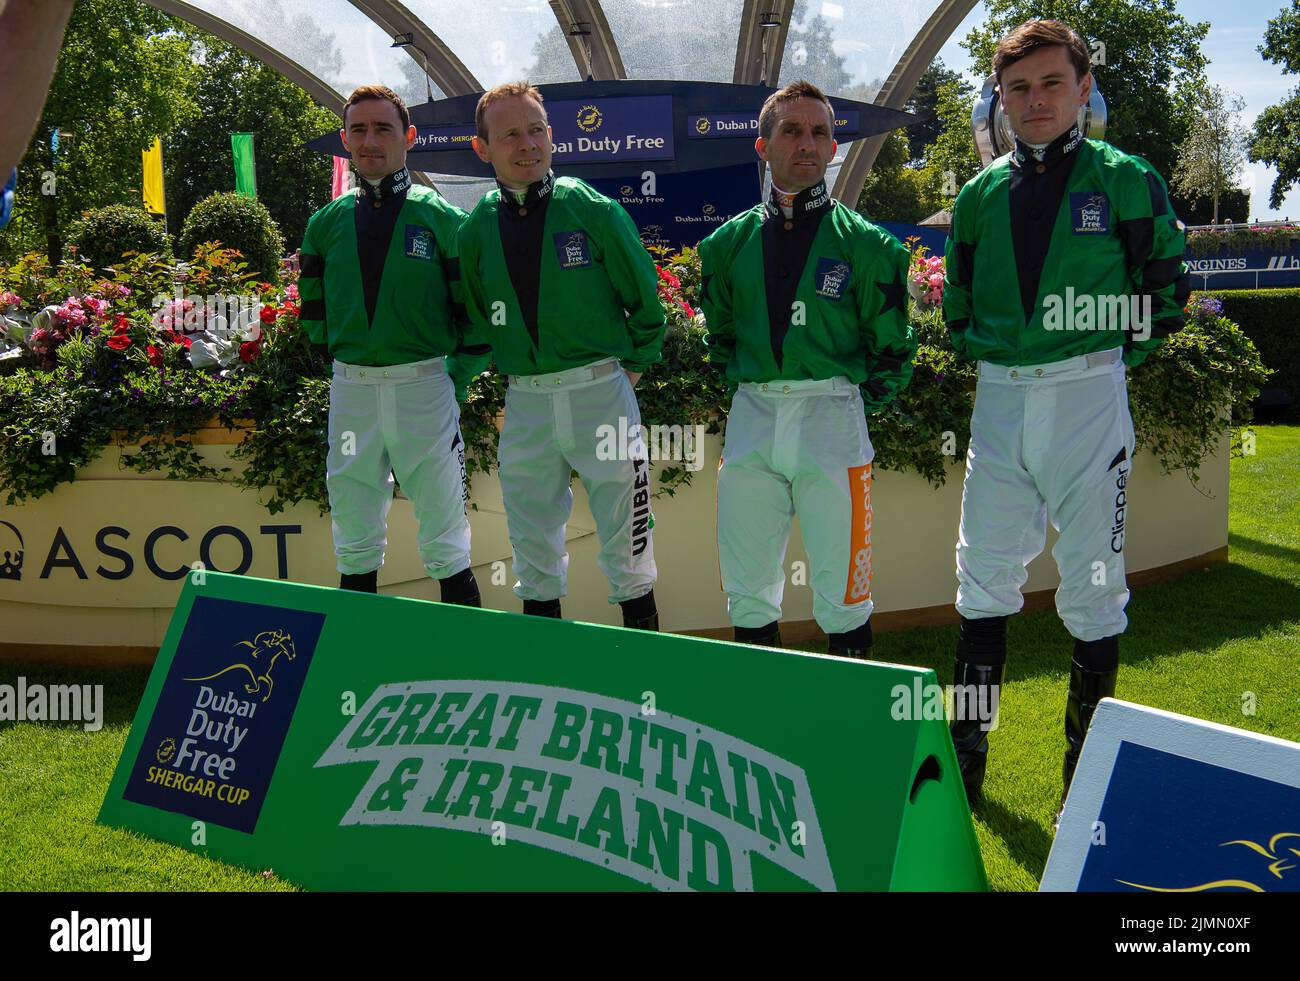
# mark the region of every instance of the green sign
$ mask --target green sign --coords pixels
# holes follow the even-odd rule
[[[945,723],[922,695],[937,690],[931,670],[862,662],[206,572],[188,577],[99,818],[208,855],[321,889],[584,889],[588,890],[987,889],[986,879]]]

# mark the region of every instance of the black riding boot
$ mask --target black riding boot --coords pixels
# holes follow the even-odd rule
[[[561,619],[561,604],[559,598],[551,600],[539,601],[524,599],[523,604],[523,614],[530,615],[541,617]]]
[[[1058,825],[1090,723],[1100,700],[1115,695],[1118,670],[1118,636],[1091,642],[1077,641],[1071,665],[1070,683],[1065,716],[1065,731],[1067,743],[1063,766],[1063,785],[1060,803],[1053,824],[1054,830]]]
[[[993,720],[985,717],[998,702],[1006,655],[1006,616],[975,619],[962,619],[954,666],[954,715],[950,728],[968,804],[973,807],[981,798],[989,748],[988,735]]]
[[[361,574],[341,574],[340,589],[371,593],[377,593],[377,577],[378,569],[370,572]]]
[[[782,646],[779,628],[779,621],[773,621],[768,624],[757,628],[734,627],[734,642],[778,648]]]
[[[829,635],[828,653],[832,655],[863,660],[870,660],[873,643],[873,636],[870,619],[861,626],[845,633],[833,633]]]
[[[456,574],[439,580],[441,602],[447,604],[481,608],[481,595],[472,569],[468,568]]]
[[[653,589],[643,596],[630,600],[619,602],[623,615],[623,625],[628,628],[639,629],[657,632],[659,628],[659,619]]]

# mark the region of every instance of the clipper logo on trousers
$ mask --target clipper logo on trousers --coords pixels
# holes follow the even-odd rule
[[[648,486],[649,480],[647,460],[643,458],[637,458],[632,460],[635,475],[634,481],[632,544],[632,557],[640,556],[645,550],[648,543],[650,511]]]
[[[461,434],[458,429],[453,439],[451,449],[455,453],[460,474],[462,489],[462,497],[464,513],[468,516],[468,489],[465,462],[465,446]]]
[[[1107,470],[1119,466],[1115,483],[1116,491],[1114,502],[1114,521],[1111,531],[1111,548],[1114,553],[1121,553],[1124,545],[1125,521],[1127,500],[1126,493],[1127,476],[1131,470],[1121,465],[1127,458],[1126,448],[1122,448]]]
[[[871,554],[871,535],[873,516],[870,497],[872,464],[868,464],[848,469],[849,489],[852,501],[852,513],[850,531],[850,564],[844,602],[848,605],[860,603],[870,598],[872,577]]]

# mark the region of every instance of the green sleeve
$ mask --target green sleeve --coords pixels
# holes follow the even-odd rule
[[[978,202],[978,189],[973,181],[967,183],[957,197],[952,213],[952,223],[945,250],[945,277],[942,303],[944,319],[954,348],[961,353],[967,352],[965,342],[973,309],[972,298],[973,269],[975,260],[974,211]]]
[[[448,209],[456,219],[454,223],[444,223],[441,227],[449,228],[450,232],[440,244],[444,276],[448,286],[458,346],[446,361],[447,371],[454,385],[457,402],[465,402],[470,381],[487,368],[491,353],[489,347],[475,338],[467,310],[459,253],[459,233],[467,218],[466,212],[448,204]]]
[[[448,371],[455,385],[458,401],[464,401],[471,379],[486,370],[491,357],[489,339],[487,306],[482,282],[478,274],[479,243],[470,221],[466,221],[461,227],[456,240],[457,264],[460,287],[459,294],[463,302],[465,325],[460,344],[454,355],[448,359]]]
[[[323,346],[328,343],[323,283],[324,260],[314,240],[315,215],[307,224],[301,249],[298,286],[300,305],[299,323],[313,344]]]
[[[1130,329],[1124,348],[1124,362],[1132,367],[1138,365],[1171,334],[1181,329],[1185,319],[1184,309],[1191,292],[1191,280],[1183,257],[1185,246],[1185,227],[1174,213],[1163,178],[1143,158],[1133,156],[1134,172],[1128,191],[1116,204],[1116,230],[1124,244],[1131,277],[1144,314],[1149,303],[1150,316],[1144,317],[1137,330]]]
[[[725,376],[736,346],[736,337],[731,296],[730,265],[723,269],[719,254],[722,244],[715,233],[702,241],[698,248],[701,264],[701,284],[699,297],[707,328],[705,339],[709,361]]]
[[[918,343],[910,323],[906,282],[910,258],[907,249],[891,235],[880,234],[868,267],[872,272],[859,284],[858,297],[861,330],[865,341],[867,364],[867,379],[862,387],[868,411],[875,411],[892,401],[910,382]]]
[[[633,342],[633,354],[623,361],[623,367],[634,372],[643,372],[660,360],[666,325],[665,314],[658,295],[658,273],[654,262],[641,241],[634,222],[619,203],[609,200],[606,237],[603,243],[604,265],[612,286],[627,313],[627,326]]]

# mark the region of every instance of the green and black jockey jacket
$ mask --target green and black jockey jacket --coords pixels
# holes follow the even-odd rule
[[[701,302],[708,328],[706,339],[710,361],[722,367],[733,390],[738,383],[845,376],[862,387],[869,408],[880,408],[904,389],[910,380],[917,342],[909,323],[906,282],[909,255],[898,239],[830,197],[823,182],[799,193],[794,199],[791,218],[785,219],[774,197],[724,223],[699,245],[702,268]]]
[[[619,204],[575,178],[548,175],[529,187],[521,203],[505,188],[493,189],[480,201],[461,228],[458,246],[468,314],[474,328],[472,341],[489,344],[498,370],[507,376],[553,373],[615,356],[627,370],[642,372],[660,360],[666,322],[658,294],[658,272],[630,217]]]
[[[998,159],[963,187],[953,209],[952,228],[947,243],[943,310],[954,346],[972,358],[1006,366],[1042,364],[1123,346],[1125,363],[1135,366],[1182,325],[1191,283],[1183,260],[1185,227],[1172,210],[1164,181],[1148,162],[1100,141],[1083,139],[1076,126],[1046,147],[1040,160],[1018,140],[1015,150]]]
[[[457,232],[467,215],[430,188],[413,185],[405,167],[373,186],[364,179],[354,193],[341,196],[315,213],[309,221],[302,246],[299,286],[301,305],[300,322],[313,343],[326,346],[331,357],[349,364],[385,366],[448,356],[447,368],[462,399],[473,359],[464,357],[468,321],[465,317],[456,249]]]

